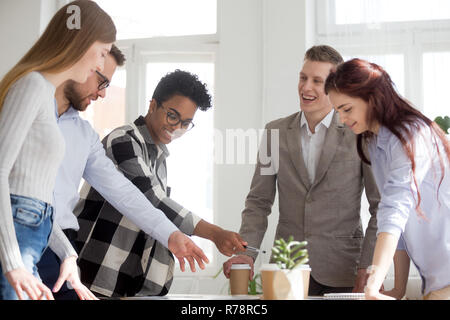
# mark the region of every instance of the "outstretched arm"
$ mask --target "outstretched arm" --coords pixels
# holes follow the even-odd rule
[[[406,292],[407,284],[409,275],[410,263],[410,258],[405,250],[396,250],[394,257],[394,271],[395,275],[394,286],[391,290],[382,292],[384,294],[395,298],[401,300],[404,296]]]

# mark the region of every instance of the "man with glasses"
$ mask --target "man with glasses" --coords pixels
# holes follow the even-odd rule
[[[168,218],[185,234],[199,236],[213,241],[221,253],[230,256],[236,252],[243,251],[246,244],[236,232],[227,231],[203,220],[170,198],[170,189],[167,185],[167,174],[166,159],[169,154],[166,144],[194,127],[193,119],[197,109],[205,111],[211,107],[211,98],[204,84],[200,82],[196,76],[184,71],[177,70],[162,78],[156,88],[147,115],[138,117],[133,123],[115,129],[102,140],[107,155],[121,172],[145,195],[156,208],[161,209]],[[139,224],[134,224],[117,210],[106,196],[101,194],[95,185],[84,184],[81,193],[81,199],[74,210],[80,227],[76,244],[80,250],[79,265],[82,271],[81,280],[86,286],[96,293],[107,297],[145,295],[162,295],[167,294],[173,279],[174,259],[167,249],[154,237],[145,234]]]
[[[98,87],[98,91],[101,91],[109,87],[110,83],[110,82],[103,74],[96,70],[96,73],[100,80]]]
[[[172,251],[183,265],[185,257],[193,270],[195,260],[202,269],[207,259],[202,250],[198,247],[169,220],[161,210],[155,208],[145,195],[118,170],[113,162],[108,158],[96,132],[88,122],[80,118],[79,111],[85,111],[91,102],[105,96],[105,90],[108,86],[117,66],[122,66],[125,60],[124,56],[114,44],[110,53],[106,58],[103,73],[97,72],[92,74],[85,83],[81,84],[69,81],[57,88],[55,95],[57,102],[57,121],[66,143],[65,157],[58,172],[54,192],[55,220],[74,244],[79,226],[78,221],[73,211],[80,197],[78,191],[82,178],[96,188],[112,205],[129,218],[128,225],[138,225],[142,231],[141,237],[150,237],[158,239],[161,250],[166,250],[166,254],[170,255],[168,248]],[[60,266],[60,260],[51,249],[47,249],[38,265],[38,271],[44,283],[50,288],[58,288],[61,284],[58,278]],[[54,294],[55,299],[77,299],[76,292],[64,284],[60,290]],[[205,223],[205,230],[211,230],[210,225]],[[89,270],[85,271],[81,266],[81,274],[89,273]],[[232,233],[226,233],[227,236],[236,239]],[[185,215],[187,219],[194,220],[189,215]],[[222,233],[227,232],[217,227]],[[227,246],[224,250],[232,250]]]

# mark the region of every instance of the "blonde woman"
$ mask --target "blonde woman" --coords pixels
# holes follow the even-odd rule
[[[69,281],[81,299],[95,299],[94,295],[80,283],[76,265],[76,252],[58,226],[53,227],[53,213],[52,201],[55,178],[64,153],[65,144],[55,119],[55,104],[54,95],[56,87],[69,79],[82,83],[94,72],[103,70],[104,61],[115,39],[116,30],[111,18],[93,1],[81,0],[72,2],[61,8],[52,19],[43,34],[26,54],[5,76],[0,83],[0,263],[0,299],[53,299],[52,293],[40,280],[36,269],[36,265],[48,244],[64,261],[61,267],[59,283],[52,289],[56,292],[65,280]],[[74,18],[79,24],[71,23]]]

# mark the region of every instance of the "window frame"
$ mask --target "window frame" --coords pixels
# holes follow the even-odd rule
[[[131,39],[119,40],[115,43],[125,54],[127,59],[125,65],[127,77],[126,96],[126,113],[125,118],[127,123],[135,120],[139,115],[146,114],[148,107],[148,103],[146,95],[146,89],[147,63],[164,62],[206,62],[214,64],[214,84],[217,77],[217,57],[219,45],[218,34],[202,35],[174,36],[137,39]],[[216,274],[219,267],[218,253],[213,242],[213,263],[207,264],[201,275],[210,276]],[[188,264],[184,273],[182,273],[177,263],[174,273],[174,277],[195,277],[195,274],[190,272]],[[215,205],[214,193],[212,193],[213,212],[212,223],[218,222],[217,212]],[[215,92],[211,92],[214,97],[215,105],[217,100]],[[214,169],[212,179],[214,180]],[[213,129],[216,127],[213,122]]]
[[[335,12],[335,0],[316,0],[316,13],[325,13],[321,15],[317,14],[317,33],[320,35],[326,35],[337,34],[345,32],[359,33],[361,32],[366,33],[371,31],[378,32],[400,32],[404,30],[410,30],[414,29],[421,30],[444,29],[450,30],[450,19],[446,20],[439,19],[433,20],[402,21],[392,22],[369,23],[353,24],[341,25],[336,24],[334,12]]]
[[[428,52],[450,51],[450,20],[437,20],[398,22],[387,22],[372,24],[359,24],[337,25],[334,20],[335,0],[316,0],[316,43],[326,43],[334,47],[344,55],[373,54],[404,54],[405,94],[416,106],[420,111],[424,111],[423,60],[423,53]],[[344,34],[352,34],[352,44],[342,36]]]

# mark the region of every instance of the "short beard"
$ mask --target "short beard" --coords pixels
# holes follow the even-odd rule
[[[65,86],[64,89],[64,94],[66,98],[69,102],[71,106],[75,109],[79,111],[84,111],[86,108],[81,105],[81,103],[83,100],[83,98],[76,89],[76,82],[72,80],[69,80]]]

